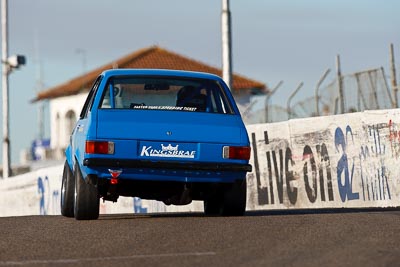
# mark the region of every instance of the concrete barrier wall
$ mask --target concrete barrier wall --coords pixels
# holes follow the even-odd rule
[[[0,181],[0,217],[9,216],[42,215],[59,215],[61,211],[60,206],[61,185],[63,169],[63,163],[56,166],[40,169],[36,171],[17,176]],[[108,201],[100,203],[100,214],[131,213],[144,213],[167,212],[192,211],[203,211],[202,202],[196,201],[190,205],[184,206],[166,206],[163,202],[148,200],[143,200],[139,198],[124,197],[120,197],[116,203],[113,203]]]
[[[56,214],[60,214],[60,197],[61,181],[63,166],[59,165],[57,166],[41,169],[36,171],[6,179],[0,180],[0,216],[38,215]]]
[[[371,111],[333,116],[302,119],[279,123],[253,125],[248,127],[249,135],[252,145],[253,156],[251,160],[253,167],[253,172],[248,175],[248,209],[258,210],[263,209],[287,209],[296,208],[300,209],[321,208],[399,207],[400,205],[400,110],[389,110]]]
[[[291,120],[286,122],[266,124],[248,125],[248,130],[252,148],[251,162],[253,169],[248,178],[247,210],[290,209],[355,208],[372,207],[400,207],[400,110],[395,110],[382,110],[323,117]],[[0,181],[0,216],[39,215],[49,215],[60,214],[60,191],[63,165],[62,164]],[[100,213],[131,213],[197,211],[203,211],[202,202],[196,201],[186,206],[165,206],[162,202],[120,197],[117,203],[106,202],[101,204]]]

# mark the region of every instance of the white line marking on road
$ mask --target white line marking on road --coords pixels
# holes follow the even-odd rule
[[[69,259],[47,260],[37,260],[15,261],[0,261],[0,266],[9,266],[22,265],[45,264],[74,264],[84,262],[102,261],[125,260],[144,258],[151,258],[174,257],[197,256],[195,257],[204,256],[214,256],[217,254],[214,252],[190,252],[188,253],[177,253],[155,254],[149,254],[125,256],[106,257],[90,258]]]

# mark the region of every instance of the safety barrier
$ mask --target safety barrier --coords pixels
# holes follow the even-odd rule
[[[353,208],[378,207],[400,207],[400,109],[393,110],[381,110],[322,117],[293,120],[287,122],[256,125],[248,127],[253,151],[251,162],[254,171],[248,175],[248,208],[253,210],[268,209]]]
[[[0,181],[0,217],[9,216],[40,215],[60,215],[60,208],[61,186],[63,168],[63,163],[56,166],[40,169],[36,171],[17,176]],[[101,202],[100,207],[100,214],[131,213],[144,213],[190,211],[201,210],[201,203],[197,203],[187,206],[167,206],[158,201],[143,200],[139,198],[120,197],[116,203],[108,202]]]
[[[252,148],[252,156],[250,162],[254,169],[248,176],[247,210],[349,208],[400,207],[400,109],[388,110],[367,111],[358,113],[301,119],[296,119],[278,123],[250,125],[247,127]],[[0,216],[45,215],[60,214],[60,196],[62,172],[62,164],[0,181]],[[101,204],[100,213],[138,213],[188,211],[203,211],[202,202],[196,201],[186,206],[165,206],[162,202],[120,197],[117,203],[106,202]]]

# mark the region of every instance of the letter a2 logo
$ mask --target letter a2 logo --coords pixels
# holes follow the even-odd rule
[[[341,146],[342,155],[338,162],[337,167],[337,174],[338,186],[340,195],[342,202],[346,202],[346,198],[349,200],[359,199],[359,193],[352,192],[352,186],[354,171],[354,161],[351,169],[351,177],[349,171],[349,167],[347,154],[348,142],[347,137],[349,133],[353,141],[353,135],[350,126],[346,126],[346,139],[341,128],[336,128],[335,135],[335,146],[338,153]],[[342,173],[344,176],[344,184],[342,178]]]

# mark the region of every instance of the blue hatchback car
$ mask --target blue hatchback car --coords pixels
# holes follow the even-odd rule
[[[70,139],[70,143],[66,150],[66,160],[63,173],[61,196],[61,215],[78,219],[97,219],[99,215],[99,199],[116,202],[120,196],[136,197],[162,201],[168,205],[187,205],[193,200],[204,200],[204,212],[209,215],[243,215],[246,207],[246,173],[251,171],[250,159],[250,146],[247,132],[230,90],[220,77],[206,73],[170,70],[138,69],[117,69],[104,71],[97,79],[92,86]]]

